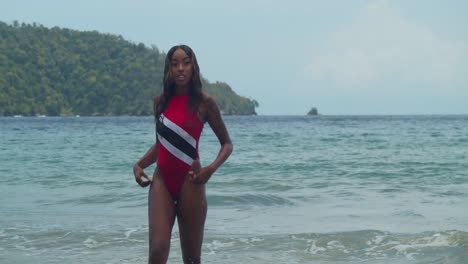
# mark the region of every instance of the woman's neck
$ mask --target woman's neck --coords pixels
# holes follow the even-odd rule
[[[188,86],[176,86],[175,89],[175,95],[181,95],[188,94],[189,88],[188,90]]]

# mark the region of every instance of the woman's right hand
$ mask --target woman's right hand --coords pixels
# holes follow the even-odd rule
[[[142,168],[136,163],[133,168],[133,169],[135,180],[141,187],[145,187],[151,184],[152,180],[152,179],[147,176]],[[141,179],[143,178],[147,179],[145,180]]]

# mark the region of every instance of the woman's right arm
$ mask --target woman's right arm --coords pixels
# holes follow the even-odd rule
[[[135,166],[139,166],[142,169],[144,169],[148,167],[152,164],[156,162],[157,158],[157,147],[156,149],[157,143],[152,146],[151,147],[141,159],[136,162]]]
[[[149,149],[141,159],[136,162],[133,168],[133,170],[136,182],[142,187],[145,187],[149,185],[152,181],[152,179],[147,176],[144,171],[145,168],[149,167],[149,166],[157,161],[157,146],[158,142]],[[161,95],[159,95],[154,98],[153,107],[154,111],[156,111],[157,106],[159,102]],[[146,179],[146,182],[141,179],[142,177]]]
[[[152,179],[148,177],[144,171],[144,169],[151,165],[152,164],[157,161],[157,156],[156,143],[152,146],[140,160],[136,162],[133,168],[133,169],[135,180],[141,187],[145,187],[149,185],[152,181]],[[142,177],[146,179],[147,180],[142,180]]]

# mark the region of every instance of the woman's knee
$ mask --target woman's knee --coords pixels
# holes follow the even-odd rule
[[[150,263],[152,263],[152,261],[164,261],[168,258],[170,247],[170,241],[158,240],[154,240],[156,241],[151,241],[149,247],[149,251]],[[154,263],[158,263],[160,262],[156,262]]]

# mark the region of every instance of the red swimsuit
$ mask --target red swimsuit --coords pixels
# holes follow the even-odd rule
[[[189,95],[174,95],[170,100],[166,108],[158,119],[156,124],[157,140],[158,141],[157,148],[158,153],[157,166],[166,186],[174,200],[178,199],[181,188],[194,160],[199,159],[198,148],[198,142],[203,128],[203,124],[194,112],[190,111],[188,107],[188,103]]]

